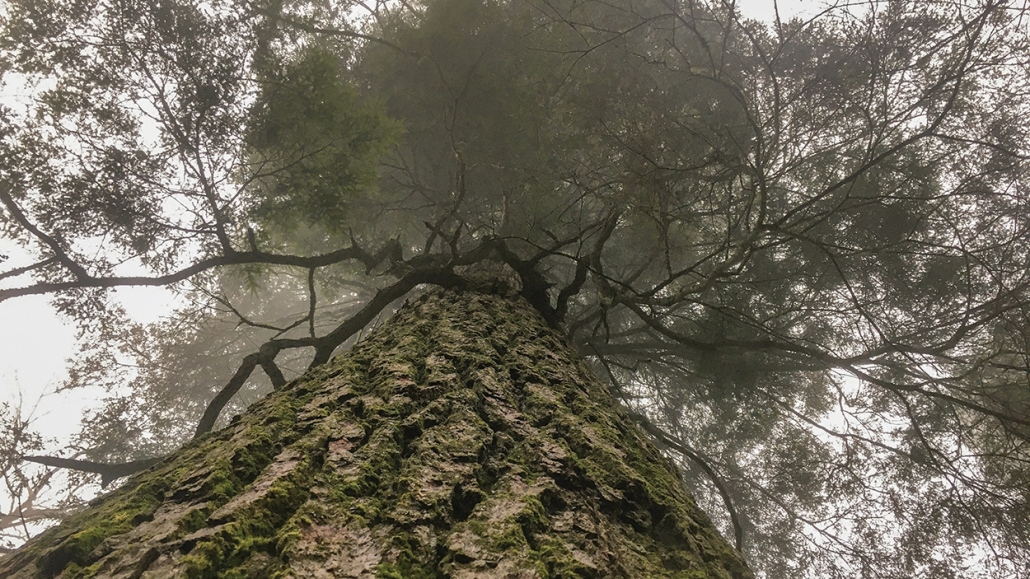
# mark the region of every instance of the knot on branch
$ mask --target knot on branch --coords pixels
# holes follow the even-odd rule
[[[454,272],[466,282],[469,289],[477,291],[511,297],[520,294],[523,290],[523,283],[521,277],[509,264],[489,259],[484,259],[474,263],[455,267]]]

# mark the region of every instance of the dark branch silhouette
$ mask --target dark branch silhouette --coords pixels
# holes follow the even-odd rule
[[[105,487],[115,480],[146,469],[162,461],[165,457],[148,458],[125,463],[102,463],[84,460],[45,456],[22,456],[23,460],[49,466],[99,474],[101,475],[101,486]]]

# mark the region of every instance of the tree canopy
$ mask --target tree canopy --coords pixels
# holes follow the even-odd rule
[[[78,325],[82,341],[66,387],[103,385],[111,394],[70,446],[95,467],[162,456],[352,343],[420,287],[461,283],[457,273],[500,268],[517,278],[522,295],[591,362],[645,429],[678,460],[698,498],[762,577],[1023,577],[1030,571],[1030,240],[1029,15],[1022,4],[1003,1],[890,0],[828,8],[811,19],[761,23],[741,18],[732,2],[681,0],[437,0],[411,1],[174,0],[11,0],[3,13],[0,55],[3,82],[22,85],[27,97],[0,110],[0,233],[34,261],[0,268],[0,301],[44,293]],[[30,504],[49,479],[18,457],[38,453],[40,440],[10,412],[2,412],[4,468],[11,494]],[[127,317],[109,291],[122,286],[167,286],[180,294],[182,306],[157,324],[143,325]]]

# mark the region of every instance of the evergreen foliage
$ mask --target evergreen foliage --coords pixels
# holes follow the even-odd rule
[[[81,328],[82,344],[66,387],[105,386],[111,394],[69,445],[80,459],[108,464],[165,455],[354,343],[391,314],[398,300],[431,286],[458,287],[469,269],[499,271],[594,367],[653,438],[678,460],[700,502],[763,577],[1023,577],[1030,573],[1030,243],[1030,128],[1030,47],[1025,6],[1001,0],[888,0],[828,8],[812,19],[763,24],[740,17],[732,2],[689,0],[432,0],[370,3],[291,0],[114,0],[63,2],[11,0],[4,10],[0,48],[3,82],[21,91],[0,113],[0,234],[28,260],[0,263],[0,300],[45,294]],[[6,463],[11,494],[35,497],[52,479],[11,457],[37,453],[40,442],[4,413]],[[127,319],[110,292],[122,286],[163,286],[179,292],[183,306],[149,327]]]

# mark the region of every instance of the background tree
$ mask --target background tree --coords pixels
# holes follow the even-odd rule
[[[0,509],[0,553],[10,553],[45,526],[51,525],[65,517],[72,510],[83,507],[83,502],[79,497],[88,483],[88,477],[77,471],[61,473],[55,468],[40,470],[38,466],[24,462],[21,457],[27,453],[37,453],[43,449],[45,442],[40,435],[32,430],[28,419],[7,403],[0,405],[0,440],[4,444],[0,450],[0,474],[5,502]],[[60,492],[54,492],[53,486],[60,486]],[[62,481],[62,474],[68,475]]]
[[[1028,434],[1026,128],[1027,43],[1024,8],[1005,2],[881,2],[860,13],[831,8],[812,20],[762,24],[740,20],[732,5],[684,1],[339,3],[120,2],[84,5],[12,2],[5,20],[4,69],[36,90],[27,111],[4,111],[1,193],[4,234],[38,257],[34,265],[8,270],[0,300],[44,292],[79,323],[89,344],[73,368],[71,385],[105,384],[120,395],[89,421],[77,443],[92,461],[111,463],[162,455],[347,345],[442,268],[453,272],[485,259],[504,262],[521,277],[522,294],[592,362],[657,441],[678,457],[696,492],[761,575],[822,577],[1021,576],[1028,568],[1026,445]],[[185,296],[183,309],[154,327],[135,326],[107,301],[107,287],[172,284]]]

